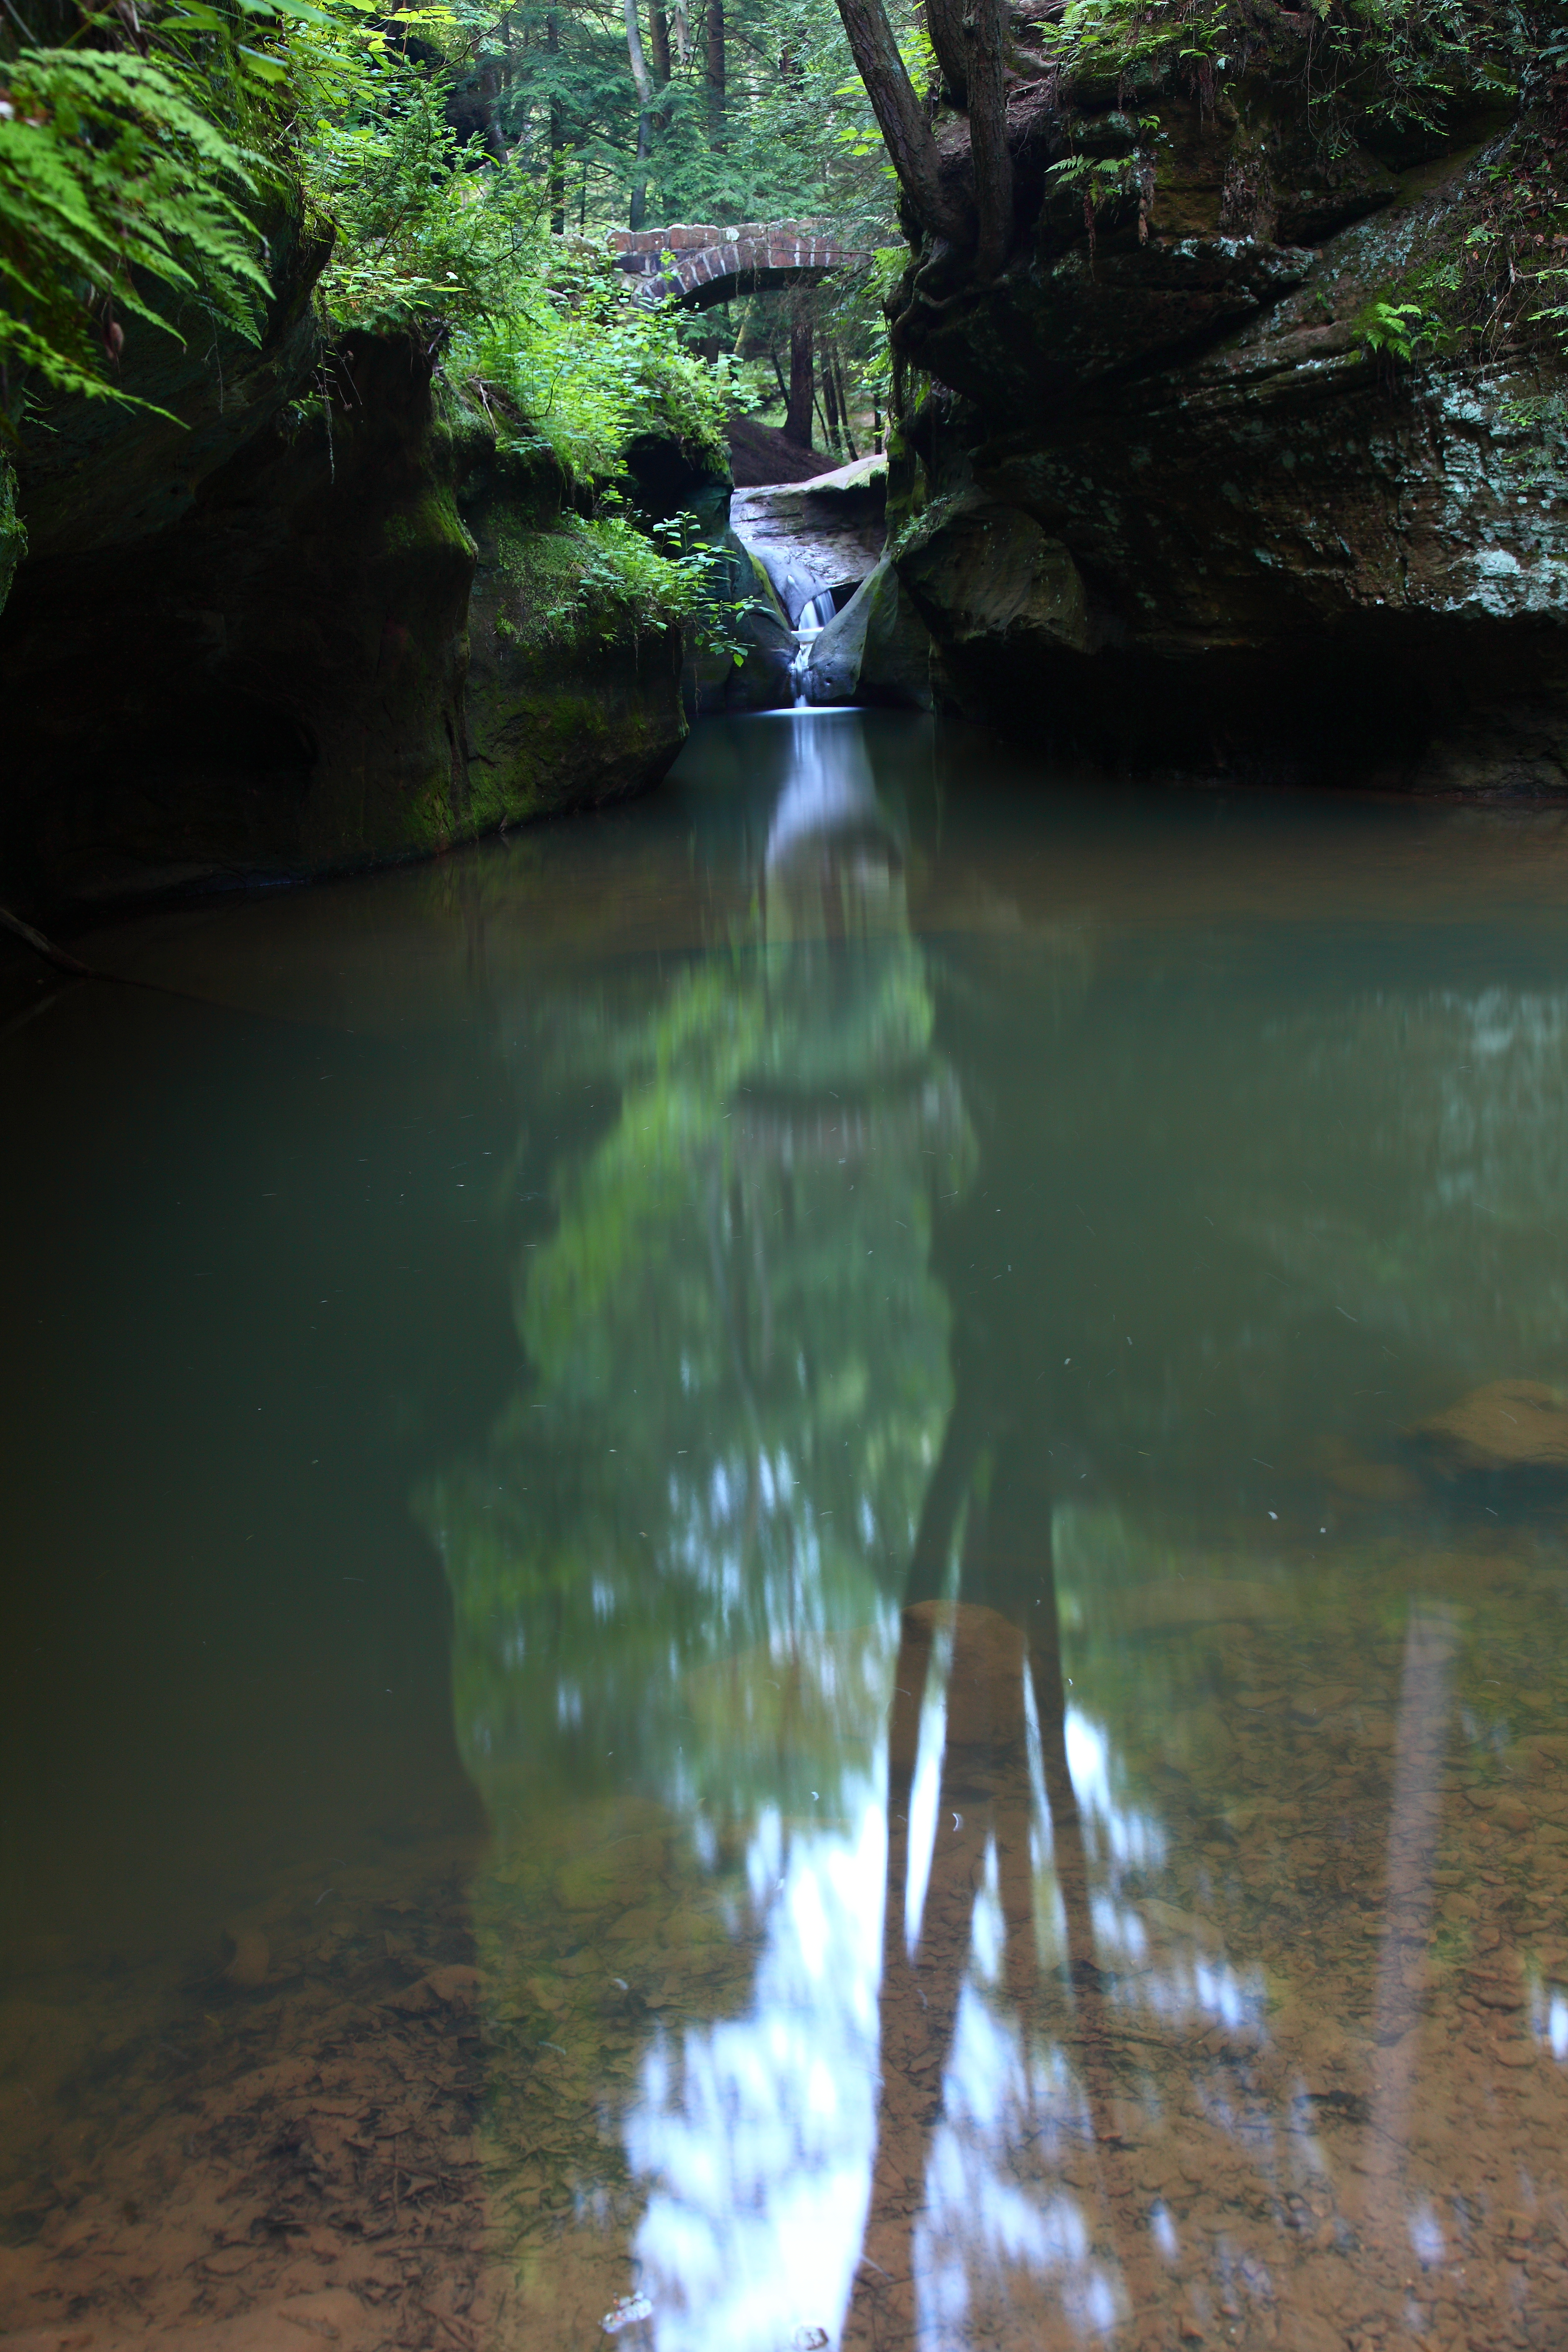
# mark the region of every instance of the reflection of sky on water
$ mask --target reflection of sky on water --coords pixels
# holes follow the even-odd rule
[[[654,2184],[636,2244],[662,2352],[705,2352],[720,2343],[730,2352],[777,2352],[797,2327],[837,2329],[846,2308],[866,2213],[875,2122],[884,1812],[880,1788],[865,1779],[841,1791],[852,1825],[839,1832],[785,1831],[775,1812],[758,1821],[749,1858],[752,1882],[775,1889],[751,2013],[660,2039],[645,2061],[640,2098],[626,2119],[628,2156]]]
[[[626,2128],[629,2158],[649,2190],[636,2248],[661,2352],[775,2352],[798,2329],[841,2327],[860,2252],[877,2150],[879,1988],[886,1852],[884,1759],[870,1773],[839,1782],[837,1821],[801,1826],[767,1809],[754,1818],[747,1856],[752,1894],[769,1921],[748,2011],[662,2037],[647,2056]],[[1126,2315],[1128,2295],[1115,2262],[1093,2245],[1093,2205],[1066,2175],[1093,2145],[1089,2103],[1069,2048],[1014,2011],[1001,1984],[1005,1927],[994,1842],[986,1845],[915,2241],[922,2334],[953,2332],[982,2285],[1028,2273],[1077,2333],[1093,2337]],[[1114,1890],[1123,1868],[1163,1858],[1168,1838],[1156,1816],[1116,1802],[1118,1773],[1106,1729],[1076,1708],[1067,1717],[1068,1763],[1096,1850],[1095,1941],[1108,1969],[1122,1971],[1113,1997],[1177,2032],[1217,2023],[1264,2030],[1262,1978],[1156,1928]],[[947,1659],[938,1655],[926,1696],[911,1811],[910,1916],[917,1917],[928,1886],[931,1848],[945,1824],[938,1816]],[[1035,1771],[1037,1914],[1048,1924],[1060,1911],[1050,1867],[1048,1811]],[[1154,2243],[1168,2260],[1177,2245],[1171,2218],[1159,2207],[1149,2217]],[[1060,1968],[1063,1939],[1048,1934],[1040,1946],[1046,1970]],[[1047,1994],[1046,2014],[1067,2015],[1058,1994]]]
[[[977,2273],[1027,2270],[1053,2282],[1063,2312],[1085,2334],[1102,2332],[1123,2312],[1126,2303],[1114,2271],[1094,2254],[1089,2222],[1072,2189],[1063,2182],[1042,2197],[1037,2183],[1023,2184],[1012,2169],[1013,2152],[1029,2147],[1045,2109],[1059,2116],[1065,2099],[1079,2107],[1082,2137],[1089,2138],[1089,2122],[1058,2050],[1047,2043],[1030,2048],[1014,2018],[1005,2015],[971,1982],[963,1992],[946,2084],[944,2121],[934,2140],[916,2248],[924,2332],[951,2339],[966,2315]]]

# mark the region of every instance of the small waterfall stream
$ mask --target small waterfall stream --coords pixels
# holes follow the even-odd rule
[[[832,591],[824,591],[809,599],[802,609],[795,625],[796,650],[789,667],[794,706],[798,708],[806,705],[805,677],[815,643],[821,631],[834,616],[837,607]]]

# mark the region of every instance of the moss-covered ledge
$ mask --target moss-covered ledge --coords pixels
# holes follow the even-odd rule
[[[191,432],[163,419],[94,408],[74,459],[68,414],[42,457],[22,448],[18,518],[31,542],[0,619],[0,670],[11,756],[0,794],[0,898],[37,910],[165,890],[299,879],[439,852],[510,822],[619,797],[658,782],[682,742],[681,633],[605,568],[604,547],[621,545],[633,575],[643,542],[623,524],[619,541],[577,510],[591,503],[545,443],[518,434],[443,381],[415,335],[348,333],[329,347],[301,330],[300,289],[289,287],[261,354],[237,354],[217,446],[205,375],[191,374]],[[97,502],[83,492],[87,474],[116,487]],[[194,459],[189,478],[173,475],[174,449]]]

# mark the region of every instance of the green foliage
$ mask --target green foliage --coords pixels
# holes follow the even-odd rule
[[[695,517],[688,514],[642,528],[630,515],[610,513],[588,519],[564,514],[552,531],[514,532],[502,542],[501,566],[518,596],[518,615],[497,624],[503,637],[528,650],[612,643],[679,625],[695,650],[742,665],[746,649],[740,625],[752,602],[732,593],[727,553],[704,537]]]
[[[694,7],[683,46],[679,9],[667,11],[671,67],[647,129],[647,155],[637,160],[638,101],[630,72],[622,9],[611,0],[531,0],[501,11],[490,0],[454,0],[474,82],[500,85],[495,105],[500,135],[514,162],[547,190],[553,171],[568,224],[584,230],[625,220],[632,184],[645,175],[649,221],[755,219],[825,213],[838,220],[890,220],[895,194],[871,111],[852,62],[834,0],[732,0],[725,11],[726,74],[721,111],[710,80],[700,11]],[[912,68],[919,71],[923,40],[914,8],[891,11],[905,34]],[[644,42],[648,45],[649,10],[644,5]]]
[[[7,458],[0,453],[0,611],[4,606],[16,569],[26,552],[27,538],[26,528],[16,511],[16,474]]]
[[[1307,33],[1297,12],[1269,24],[1242,0],[1070,0],[1059,17],[1044,30],[1047,49],[1077,81],[1114,79],[1130,90],[1174,77],[1211,102],[1220,80],[1261,64],[1300,72],[1319,143],[1331,158],[1357,144],[1371,125],[1396,136],[1439,133],[1454,100],[1511,96],[1533,52],[1520,12],[1493,0],[1310,0],[1314,23]]]
[[[191,69],[174,59],[101,50],[29,47],[0,69],[0,351],[5,372],[0,418],[14,432],[29,377],[58,393],[125,399],[113,375],[123,334],[115,310],[174,335],[184,310],[254,341],[268,288],[247,203],[257,188],[251,162],[216,121]],[[148,281],[173,299],[167,308],[154,304]]]
[[[704,569],[679,549],[658,546],[622,514],[586,519],[565,514],[552,531],[519,533],[503,541],[500,563],[519,596],[520,619],[503,624],[503,634],[531,648],[595,640],[606,642],[689,622],[703,600]]]
[[[547,445],[582,479],[616,475],[627,443],[643,434],[675,439],[691,457],[721,476],[728,467],[725,420],[744,399],[728,355],[710,366],[684,342],[680,315],[670,307],[646,308],[636,301],[626,276],[610,268],[606,255],[582,239],[560,243],[538,236],[520,272],[482,320],[456,341],[452,368],[496,414],[489,394],[500,394],[501,437]]]
[[[305,152],[306,184],[338,232],[333,256],[319,287],[319,300],[329,325],[382,330],[410,325],[474,323],[504,310],[515,298],[518,282],[536,270],[539,242],[537,191],[519,173],[474,168],[482,158],[478,141],[460,142],[446,119],[446,86],[393,50],[367,58],[347,109],[319,122]]]
[[[1352,334],[1370,358],[1386,358],[1408,365],[1415,356],[1415,344],[1421,336],[1425,315],[1419,304],[1412,301],[1394,303],[1376,298],[1365,304],[1352,322]]]

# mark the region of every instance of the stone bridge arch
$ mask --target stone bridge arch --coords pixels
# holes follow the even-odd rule
[[[845,245],[824,222],[802,220],[731,226],[675,224],[666,227],[612,233],[611,245],[616,268],[637,278],[637,299],[648,306],[670,299],[696,311],[741,295],[797,284],[814,284],[836,270],[869,265],[870,251]]]

